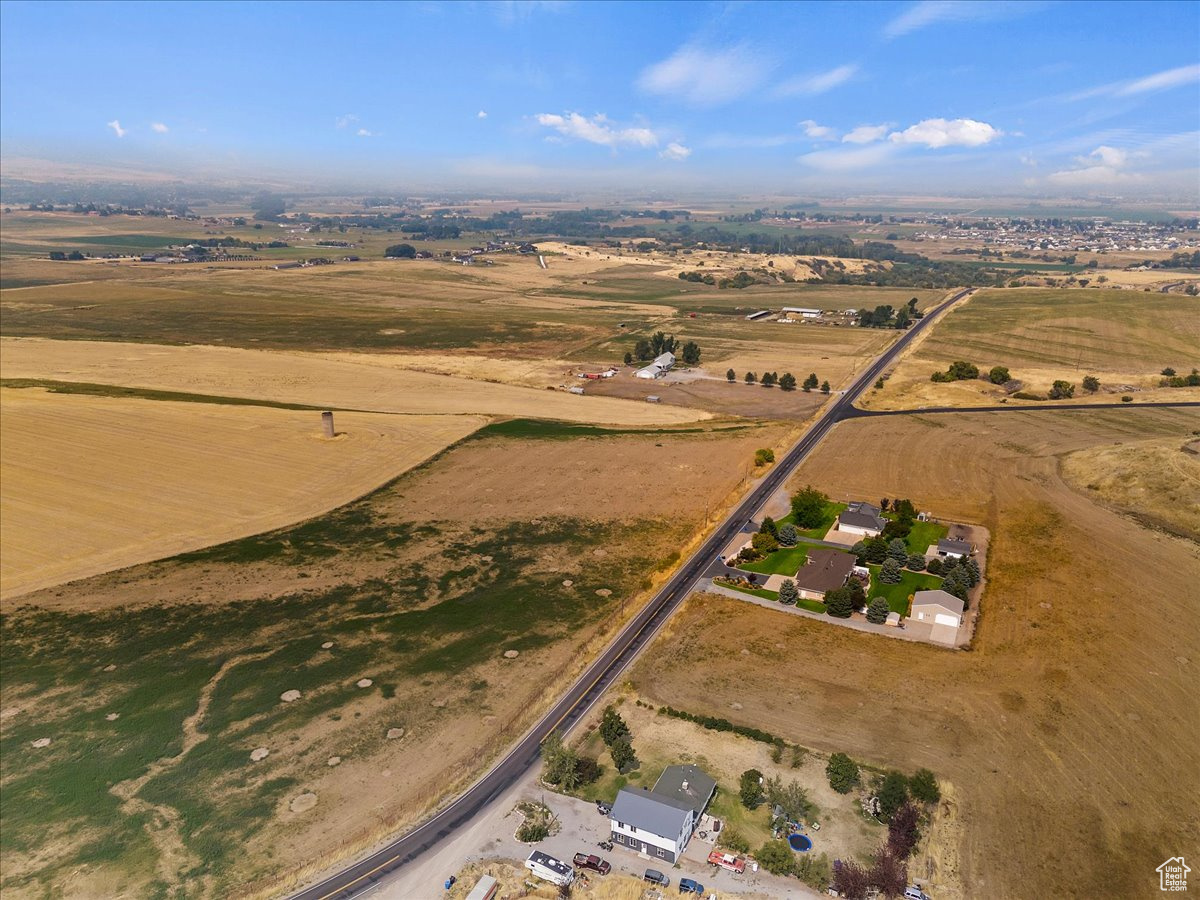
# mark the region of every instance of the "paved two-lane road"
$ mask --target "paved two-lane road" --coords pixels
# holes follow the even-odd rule
[[[835,399],[798,441],[621,632],[545,716],[481,779],[434,817],[378,851],[294,895],[294,900],[345,900],[363,892],[426,851],[471,820],[537,763],[541,743],[554,729],[566,730],[575,724],[627,668],[702,578],[708,565],[838,422],[853,412],[853,400],[885,371],[914,339],[947,308],[971,292],[963,289],[946,300],[905,332],[895,344],[869,365],[843,394]]]

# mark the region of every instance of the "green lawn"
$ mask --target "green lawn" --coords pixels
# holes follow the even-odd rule
[[[826,502],[820,526],[807,529],[797,529],[799,536],[822,540],[840,513],[847,508],[847,504],[832,502]],[[775,523],[781,527],[786,524],[794,524],[794,516],[790,513]]]
[[[907,545],[910,553],[924,555],[929,547],[948,535],[948,527],[934,522],[922,522],[918,521],[913,523],[912,528],[906,539]]]
[[[778,593],[762,588],[752,588],[721,581],[717,579],[716,583],[725,588],[772,601],[778,601]],[[800,598],[795,606],[823,615],[827,611],[823,602]]]
[[[917,591],[937,589],[941,587],[942,579],[933,575],[903,570],[901,582],[893,585],[882,583],[878,577],[881,566],[876,565],[868,565],[871,572],[871,586],[868,592],[868,601],[878,596],[884,596],[888,601],[890,609],[904,616],[908,613],[908,597]]]
[[[809,545],[799,544],[792,548],[784,548],[769,554],[757,562],[739,564],[739,568],[759,574],[782,574],[794,577],[798,570],[806,562]]]

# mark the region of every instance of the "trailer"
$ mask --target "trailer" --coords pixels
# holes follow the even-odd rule
[[[541,851],[535,850],[530,855],[525,862],[525,866],[534,876],[562,887],[572,884],[575,879],[574,869],[569,865]]]

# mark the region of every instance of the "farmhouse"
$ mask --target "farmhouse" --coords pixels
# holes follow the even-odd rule
[[[959,539],[943,538],[938,541],[937,548],[937,555],[944,558],[962,559],[971,555],[975,548],[970,542]]]
[[[822,601],[827,592],[844,586],[857,565],[855,556],[841,551],[828,549],[814,549],[808,553],[806,563],[797,573],[795,582],[801,598]]]
[[[698,767],[691,765],[669,766],[661,775],[652,791],[623,788],[618,794],[610,814],[611,841],[643,854],[674,863],[680,858],[716,789],[715,781]]]
[[[646,379],[654,379],[662,377],[674,366],[676,359],[673,353],[667,352],[657,357],[652,363],[636,372],[636,377]]]
[[[840,514],[835,525],[837,531],[873,537],[880,535],[888,522],[881,516],[881,509],[864,501],[856,501],[848,504],[847,509]]]
[[[933,625],[930,639],[943,643],[953,644],[957,637],[958,628],[962,625],[964,606],[963,601],[943,590],[916,591],[912,604],[910,618]]]

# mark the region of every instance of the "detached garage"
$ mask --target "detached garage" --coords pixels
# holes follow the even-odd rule
[[[943,590],[917,591],[914,596],[909,618],[933,626],[932,639],[945,643],[955,643],[958,628],[962,625],[964,606],[963,601]]]

